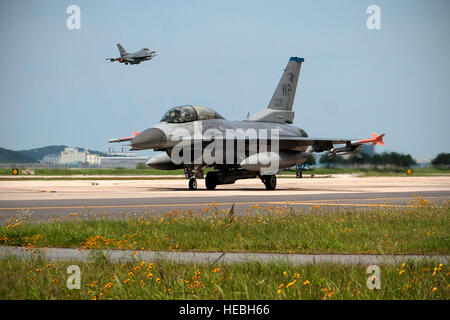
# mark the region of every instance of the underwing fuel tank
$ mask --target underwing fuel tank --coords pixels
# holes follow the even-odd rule
[[[306,161],[307,155],[305,152],[297,151],[280,151],[279,153],[271,152],[264,152],[255,154],[248,157],[243,160],[240,164],[243,169],[250,171],[255,171],[259,172],[264,175],[275,174],[281,169],[288,168],[293,166],[298,165]]]
[[[147,161],[146,166],[149,168],[151,168],[159,170],[172,170],[176,169],[183,168],[182,164],[178,165],[174,164],[169,156],[165,152],[154,156]]]

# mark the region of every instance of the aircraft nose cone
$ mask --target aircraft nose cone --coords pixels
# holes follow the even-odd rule
[[[132,149],[138,150],[145,149],[156,149],[161,147],[165,144],[167,140],[166,136],[162,130],[157,128],[150,128],[145,130],[135,137],[131,142]]]

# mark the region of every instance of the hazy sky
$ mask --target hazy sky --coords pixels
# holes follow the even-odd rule
[[[373,132],[386,134],[386,147],[376,149],[409,153],[418,158],[431,157],[442,151],[450,152],[449,132],[450,106],[449,78],[450,74],[450,1],[360,1],[155,1],[11,1],[0,1],[0,39],[1,43],[0,74],[0,146],[16,150],[55,144],[64,144],[100,150],[108,150],[107,139],[129,135],[154,125],[168,108],[182,104],[199,104],[213,108],[228,119],[239,120],[266,107],[290,56],[305,57],[294,106],[295,116],[294,125],[301,127],[312,137],[367,138]],[[146,47],[161,53],[154,60],[131,66],[105,62],[105,58],[119,56],[115,42],[121,42],[130,53]],[[67,6],[75,4],[81,8],[81,30],[70,30],[66,28]],[[374,4],[381,8],[381,30],[370,30],[366,27],[367,7]]]

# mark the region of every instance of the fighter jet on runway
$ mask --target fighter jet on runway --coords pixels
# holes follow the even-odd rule
[[[151,60],[157,53],[147,48],[144,48],[134,53],[129,53],[124,49],[120,43],[116,43],[119,50],[121,56],[118,58],[106,58],[106,60],[110,60],[110,62],[118,61],[120,63],[125,63],[126,65],[131,64],[139,64],[143,61]]]
[[[189,181],[189,189],[193,190],[197,189],[196,178],[203,178],[203,169],[209,167],[215,169],[207,173],[205,180],[206,188],[213,191],[217,185],[233,184],[236,180],[259,177],[264,184],[267,190],[274,190],[276,186],[276,173],[281,169],[301,164],[306,160],[307,153],[329,151],[329,155],[344,154],[354,154],[366,143],[383,145],[383,135],[372,134],[371,139],[334,139],[310,138],[303,129],[292,126],[294,115],[292,110],[300,69],[305,59],[291,56],[268,107],[242,121],[229,121],[213,110],[202,106],[194,105],[181,105],[168,110],[157,125],[140,133],[136,132],[130,137],[109,140],[109,142],[118,142],[131,141],[131,150],[140,150],[151,149],[164,152],[149,159],[146,166],[162,170],[184,168],[186,177]]]

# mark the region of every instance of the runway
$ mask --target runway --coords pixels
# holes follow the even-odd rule
[[[195,191],[187,190],[187,180],[102,180],[94,181],[77,180],[59,181],[0,181],[0,223],[4,223],[13,216],[27,215],[32,222],[39,222],[69,215],[85,216],[94,215],[115,218],[137,215],[160,215],[171,210],[200,209],[213,205],[219,209],[229,209],[234,202],[237,214],[247,214],[249,208],[256,205],[265,206],[291,206],[297,209],[316,207],[329,207],[337,210],[353,207],[406,207],[414,196],[419,196],[436,204],[450,201],[450,177],[385,177],[363,178],[348,176],[340,176],[335,178],[298,179],[292,178],[278,179],[277,190],[267,192],[259,179],[242,180],[233,185],[218,186],[218,190],[210,191],[202,189],[204,181],[199,179],[199,189]]]

